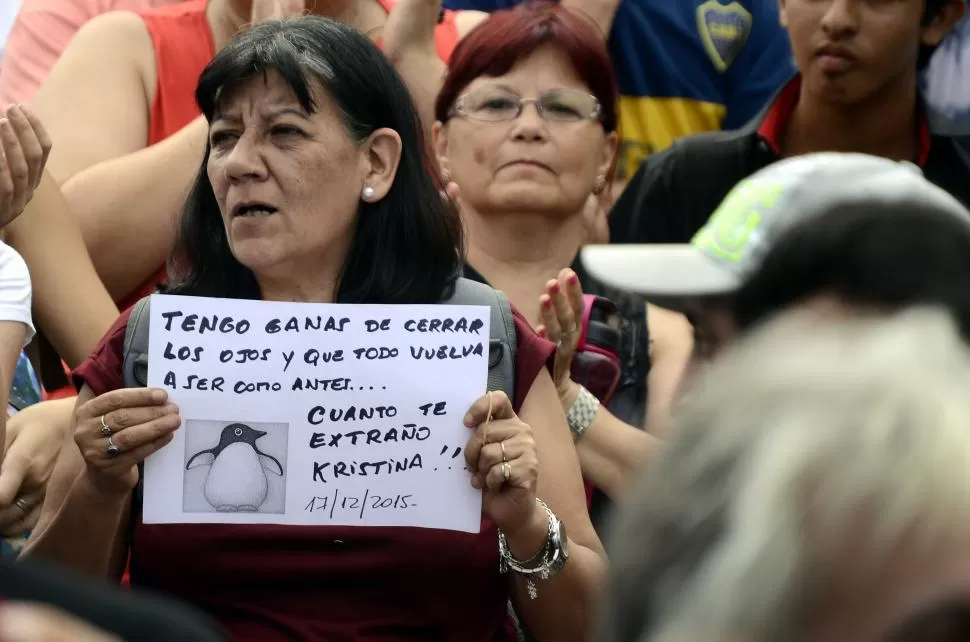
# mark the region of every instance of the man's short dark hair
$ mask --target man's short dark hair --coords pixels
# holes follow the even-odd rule
[[[945,5],[949,4],[956,0],[926,0],[924,11],[924,24],[928,23]]]
[[[970,343],[970,222],[910,203],[891,207],[850,207],[839,209],[795,227],[770,250],[760,268],[729,301],[739,327],[746,329],[765,320],[777,312],[819,294],[833,294],[849,302],[892,311],[918,305],[930,305],[944,308],[952,314],[964,338]]]

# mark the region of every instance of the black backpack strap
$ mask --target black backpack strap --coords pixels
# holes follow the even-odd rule
[[[463,305],[486,306],[490,307],[490,320],[488,390],[503,390],[510,400],[514,400],[515,382],[515,357],[517,345],[517,338],[511,306],[505,294],[487,285],[460,277],[456,282],[452,296],[439,303],[449,305]]]
[[[150,312],[150,295],[139,300],[132,309],[126,329],[123,356],[123,375],[125,387],[147,387],[147,377],[149,342]]]
[[[125,387],[147,387],[150,315],[150,295],[139,300],[132,309],[126,329],[124,344],[122,370]],[[131,508],[129,518],[129,532],[133,533],[142,510],[143,494],[144,462],[138,464],[139,482],[133,491]],[[131,573],[136,575],[137,569],[132,566]]]

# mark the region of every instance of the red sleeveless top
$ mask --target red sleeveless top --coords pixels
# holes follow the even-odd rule
[[[193,0],[138,12],[144,21],[153,44],[156,62],[157,78],[154,103],[151,107],[148,138],[145,147],[156,144],[177,132],[199,115],[194,96],[197,80],[205,66],[213,56],[214,49],[213,38],[204,13],[206,0]],[[158,285],[167,279],[166,265],[162,265],[152,276],[117,303],[121,310],[129,308],[141,298],[153,292]],[[70,397],[76,394],[75,386],[69,385],[59,389],[45,392],[45,400]],[[64,364],[65,374],[70,369]]]
[[[214,54],[214,40],[205,15],[206,0],[193,0],[138,13],[144,21],[154,47],[157,78],[154,101],[150,110],[149,131],[146,146],[154,145],[179,131],[200,115],[194,96],[199,76]],[[162,264],[152,276],[119,302],[119,308],[126,309],[143,297],[153,292],[157,286],[167,280],[166,266]]]
[[[219,621],[236,642],[318,641],[323,642],[512,642],[516,638],[507,616],[508,578],[499,573],[497,529],[484,515],[480,534],[417,528],[377,528],[204,524],[144,525],[137,513],[130,550],[132,585],[164,592],[203,609]],[[99,394],[123,387],[122,358],[129,310],[122,314],[91,356],[74,373],[75,381]],[[539,337],[516,312],[517,349],[514,406],[517,411],[540,371],[549,364],[555,346]]]
[[[195,99],[195,91],[198,78],[214,54],[214,40],[205,14],[206,0],[192,0],[139,13],[146,25],[155,49],[157,80],[154,103],[151,108],[147,146],[153,145],[174,134],[200,115]],[[445,10],[443,19],[436,28],[436,40],[438,55],[444,61],[448,61],[459,39],[454,12]],[[166,266],[162,264],[152,276],[119,302],[119,309],[127,309],[167,280]],[[389,13],[394,7],[394,0],[377,0]]]

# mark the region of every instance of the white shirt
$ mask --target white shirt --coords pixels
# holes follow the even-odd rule
[[[34,336],[35,332],[31,314],[32,294],[30,275],[26,264],[22,257],[11,247],[4,243],[0,242],[0,322],[6,321],[21,322],[27,327],[24,343],[25,347]]]

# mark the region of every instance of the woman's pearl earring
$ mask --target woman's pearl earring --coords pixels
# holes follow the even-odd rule
[[[368,201],[375,196],[375,191],[373,187],[369,186],[365,186],[362,191],[362,196],[364,200]]]

